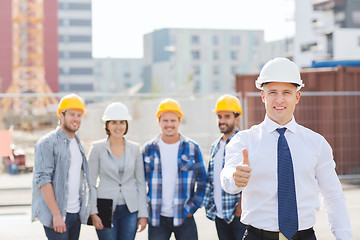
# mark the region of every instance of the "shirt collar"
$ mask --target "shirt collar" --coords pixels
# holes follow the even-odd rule
[[[291,121],[284,125],[281,125],[277,123],[272,120],[266,115],[265,114],[264,125],[267,132],[268,133],[270,133],[274,131],[278,128],[286,127],[288,130],[294,133],[296,133],[296,128],[297,124],[295,120],[294,115],[291,120]]]

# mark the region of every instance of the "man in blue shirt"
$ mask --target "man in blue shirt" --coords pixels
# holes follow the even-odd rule
[[[217,101],[215,111],[217,115],[219,131],[224,134],[212,144],[210,154],[204,204],[207,217],[211,220],[215,221],[218,236],[220,240],[241,240],[246,228],[244,224],[240,222],[241,210],[241,193],[229,194],[222,190],[220,180],[220,174],[225,162],[225,147],[227,144],[238,131],[239,122],[242,111],[239,99],[231,95],[222,95]]]
[[[58,107],[59,127],[46,135],[39,140],[35,146],[35,166],[33,176],[32,217],[32,221],[39,219],[44,228],[45,232],[48,239],[74,240],[79,238],[80,226],[87,223],[89,212],[88,206],[89,202],[89,196],[90,176],[87,161],[83,149],[79,140],[75,134],[79,128],[81,123],[82,117],[86,110],[83,100],[78,96],[74,94],[63,96]]]
[[[160,104],[156,114],[161,131],[160,135],[146,143],[143,149],[143,153],[145,172],[145,177],[148,189],[149,227],[148,234],[149,240],[168,240],[173,232],[177,240],[194,240],[198,239],[197,228],[194,220],[193,215],[198,208],[202,206],[205,189],[206,173],[201,152],[197,143],[179,133],[178,129],[182,119],[183,114],[179,105],[174,99],[165,99]]]

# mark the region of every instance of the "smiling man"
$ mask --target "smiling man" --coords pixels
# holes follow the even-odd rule
[[[58,107],[59,127],[41,138],[35,145],[35,164],[33,176],[32,219],[33,221],[37,219],[43,224],[46,235],[48,239],[57,239],[66,240],[79,238],[81,224],[86,224],[89,212],[88,208],[90,179],[88,164],[82,147],[76,133],[80,126],[83,115],[86,110],[83,100],[75,94],[65,95],[61,100]]]
[[[198,239],[197,228],[193,215],[197,209],[202,206],[205,190],[206,172],[201,152],[197,143],[190,139],[180,134],[178,131],[183,115],[183,113],[178,102],[172,99],[165,99],[159,105],[156,115],[161,132],[161,134],[144,145],[143,154],[145,170],[145,177],[148,189],[148,194],[149,223],[148,236],[149,240],[168,240],[173,232],[177,240],[194,240]]]
[[[220,97],[217,101],[214,111],[217,115],[217,122],[220,131],[223,135],[214,142],[211,147],[208,169],[204,204],[207,217],[211,220],[215,221],[215,223],[219,240],[241,240],[246,227],[240,220],[241,210],[240,193],[230,194],[222,190],[220,182],[220,174],[225,162],[225,147],[236,134],[239,130],[238,130],[240,118],[242,111],[239,99],[234,96],[226,94]]]
[[[341,185],[335,171],[335,166],[330,145],[321,135],[296,123],[293,114],[301,96],[300,89],[303,85],[298,68],[294,63],[285,58],[275,58],[264,65],[256,82],[256,86],[261,90],[261,99],[265,105],[266,115],[263,122],[237,134],[226,147],[225,166],[221,174],[221,183],[224,190],[230,193],[237,193],[242,191],[242,214],[241,221],[248,225],[243,240],[278,239],[295,239],[312,240],[316,239],[313,228],[316,218],[316,212],[320,207],[319,191],[322,195],[332,232],[337,240],[345,240],[352,239],[352,230]]]

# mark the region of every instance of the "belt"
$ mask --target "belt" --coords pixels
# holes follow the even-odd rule
[[[268,231],[256,228],[250,225],[248,225],[247,228],[248,231],[254,235],[258,236],[259,237],[265,238],[273,240],[278,240],[280,232]],[[293,240],[299,240],[308,238],[314,235],[314,231],[313,228],[309,228],[309,229],[299,231],[290,239]]]

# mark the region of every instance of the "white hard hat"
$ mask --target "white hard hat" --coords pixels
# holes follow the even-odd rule
[[[107,106],[107,109],[106,107],[103,117],[102,115],[102,119],[104,122],[114,120],[126,120],[128,121],[132,119],[131,115],[130,115],[127,107],[123,104],[119,102],[114,102]]]
[[[280,82],[293,83],[298,85],[297,90],[298,91],[304,86],[303,82],[300,77],[300,73],[298,68],[295,63],[286,58],[274,58],[266,63],[262,69],[259,76],[255,82],[256,87],[261,90],[263,90],[263,84],[271,82]]]

